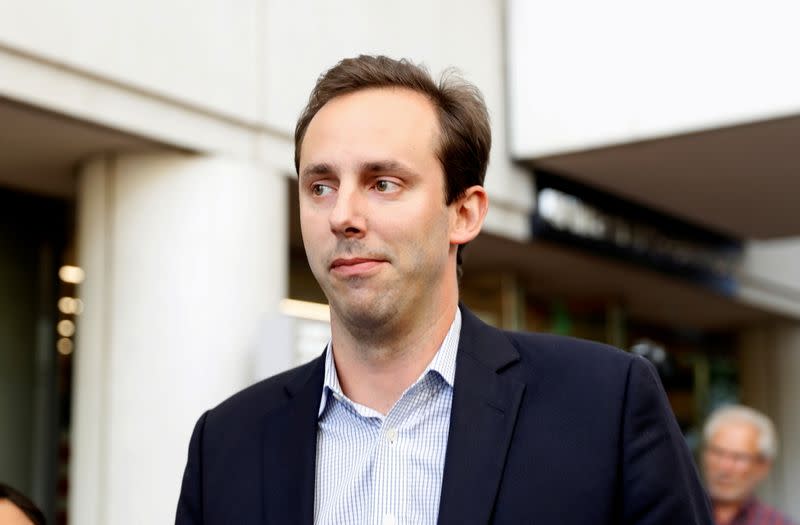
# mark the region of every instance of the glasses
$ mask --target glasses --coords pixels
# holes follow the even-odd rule
[[[732,451],[709,444],[705,448],[705,453],[712,458],[716,460],[721,460],[726,459],[738,466],[748,466],[763,460],[763,455]]]

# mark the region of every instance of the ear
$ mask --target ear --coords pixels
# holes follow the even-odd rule
[[[475,185],[467,189],[463,196],[449,205],[451,213],[450,218],[450,243],[454,245],[462,245],[471,241],[479,234],[488,210],[488,195],[482,186]]]

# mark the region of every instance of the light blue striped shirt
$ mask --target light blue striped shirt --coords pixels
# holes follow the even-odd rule
[[[437,520],[452,401],[456,360],[461,324],[461,315],[459,309],[441,346],[420,378],[404,392],[386,416],[365,406],[352,402],[341,391],[329,342],[326,352],[325,375],[318,420],[315,501],[315,524],[434,524]]]

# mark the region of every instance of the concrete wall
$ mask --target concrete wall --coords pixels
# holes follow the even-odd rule
[[[176,0],[165,2],[154,0],[107,2],[100,0],[76,0],[68,2],[27,2],[20,0],[2,0],[0,4],[0,42],[25,52],[139,89],[157,93],[172,100],[248,120],[255,118],[258,110],[260,61],[259,24],[259,0],[241,0],[232,4],[223,0]]]
[[[794,52],[800,45],[800,34],[794,29],[800,14],[800,5],[790,1],[743,2],[679,0],[655,3],[632,0],[536,2],[525,0],[508,0],[509,35],[508,40],[511,145],[514,157],[527,158],[670,135],[797,113],[800,109],[800,69],[793,67]]]
[[[742,299],[755,306],[774,311],[795,318],[800,318],[800,238],[786,238],[762,241],[751,241],[746,244],[743,258],[737,272],[737,279],[740,284],[737,293]]]
[[[745,255],[742,265],[741,272],[746,275],[767,281],[793,290],[800,294],[800,267],[795,263],[800,260],[800,237],[787,238],[749,242],[746,247]],[[788,222],[793,218],[787,217]]]

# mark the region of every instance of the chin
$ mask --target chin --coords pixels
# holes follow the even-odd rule
[[[721,503],[737,503],[745,499],[745,495],[739,490],[714,490],[709,490],[709,494],[712,500]]]
[[[386,297],[361,298],[349,298],[331,303],[336,310],[338,315],[346,324],[368,330],[376,330],[386,326],[397,313],[396,309]]]

